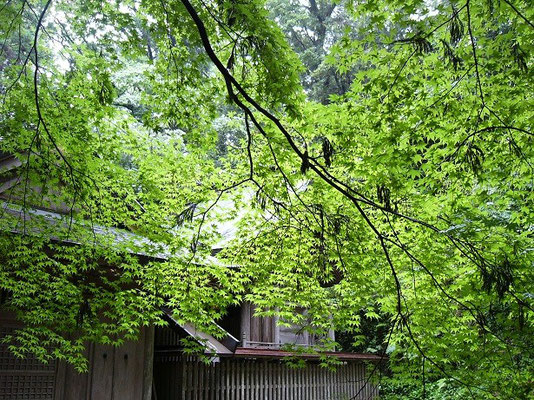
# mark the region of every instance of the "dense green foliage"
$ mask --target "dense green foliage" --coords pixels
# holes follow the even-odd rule
[[[246,299],[257,304],[260,315],[278,314],[283,321],[296,323],[320,336],[333,326],[353,338],[360,350],[367,334],[375,331],[380,343],[368,341],[365,349],[389,355],[389,368],[403,383],[389,382],[395,392],[413,393],[415,382],[427,382],[428,390],[444,387],[474,398],[526,398],[532,394],[533,280],[533,148],[532,53],[534,45],[533,12],[527,1],[453,1],[299,2],[307,13],[287,9],[298,2],[268,1],[271,17],[263,1],[55,1],[8,1],[0,10],[0,95],[0,151],[19,156],[18,185],[2,195],[16,212],[2,212],[0,288],[9,294],[8,303],[28,325],[12,341],[12,351],[66,359],[84,369],[81,351],[86,340],[115,344],[135,336],[139,326],[160,322],[159,307],[170,306],[178,320],[192,322],[208,330],[228,305]],[[215,261],[209,254],[226,220],[240,228]],[[35,208],[64,210],[57,222],[31,212]],[[165,252],[166,262],[153,260]],[[79,243],[67,247],[57,240]]]

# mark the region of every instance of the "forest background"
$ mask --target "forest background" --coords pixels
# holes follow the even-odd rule
[[[423,1],[235,0],[47,1],[7,0],[0,8],[0,150],[21,160],[13,187],[4,194],[0,242],[0,287],[27,327],[7,339],[16,354],[36,353],[43,362],[53,357],[87,368],[82,353],[86,341],[119,344],[136,336],[141,325],[161,324],[160,307],[170,307],[180,322],[191,322],[209,331],[229,306],[245,299],[257,305],[259,315],[276,315],[318,336],[335,327],[340,349],[381,353],[389,357],[374,374],[385,398],[527,398],[532,395],[533,201],[532,90],[533,10],[528,1],[510,0]],[[36,208],[51,209],[61,206],[66,210],[58,224],[30,213]],[[141,263],[134,253],[169,255],[166,262]],[[128,233],[123,241],[94,227],[113,227]],[[78,241],[82,246],[60,246],[57,241]],[[215,262],[210,252],[223,241]],[[113,269],[100,269],[102,259]],[[325,339],[323,350],[334,346]],[[222,234],[231,225],[232,236]]]

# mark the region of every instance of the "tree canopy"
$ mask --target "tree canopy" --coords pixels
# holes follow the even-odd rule
[[[84,368],[83,345],[88,341],[117,344],[136,336],[141,325],[161,324],[160,307],[171,307],[177,319],[209,329],[230,304],[252,300],[261,315],[277,315],[320,336],[333,326],[360,346],[369,325],[379,321],[381,334],[370,351],[389,356],[388,364],[396,377],[423,382],[441,377],[473,398],[526,398],[532,394],[533,280],[533,84],[534,12],[528,1],[396,1],[168,0],[115,1],[9,0],[0,8],[0,151],[17,156],[16,184],[2,194],[0,288],[8,294],[7,303],[28,326],[9,339],[15,353],[35,352],[43,361],[54,356]],[[221,240],[221,225],[229,221],[239,229],[213,261],[210,249]],[[65,210],[57,221],[34,209]]]

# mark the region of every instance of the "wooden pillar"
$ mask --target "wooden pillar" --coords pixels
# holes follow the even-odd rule
[[[247,347],[247,341],[251,340],[250,336],[251,316],[251,310],[250,303],[244,302],[241,309],[241,331],[242,347]]]
[[[273,317],[273,320],[274,338],[273,342],[276,343],[278,349],[280,346],[280,327],[278,323],[279,321],[279,316],[277,315]]]
[[[151,400],[152,396],[153,376],[154,350],[154,345],[155,329],[153,325],[149,327],[145,328],[145,336],[144,359],[143,386],[143,396],[142,400]]]

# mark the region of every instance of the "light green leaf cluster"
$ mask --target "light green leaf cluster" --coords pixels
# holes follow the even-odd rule
[[[28,55],[26,62],[12,51],[0,58],[2,102],[0,106],[1,152],[18,156],[18,183],[4,199],[20,208],[2,216],[0,288],[10,294],[8,303],[28,325],[14,337],[13,351],[66,359],[83,369],[82,349],[87,340],[118,344],[135,336],[142,325],[160,324],[159,307],[170,306],[179,322],[190,322],[216,335],[212,322],[224,315],[226,306],[245,300],[255,303],[258,315],[279,316],[282,324],[294,324],[321,338],[332,328],[353,335],[358,343],[368,327],[387,323],[389,330],[375,341],[374,351],[390,354],[390,368],[401,376],[421,379],[423,361],[426,379],[461,386],[472,396],[510,398],[528,396],[532,372],[533,193],[532,98],[532,13],[527,2],[450,2],[406,1],[346,2],[342,17],[354,19],[337,42],[321,49],[330,51],[323,65],[351,84],[320,104],[305,98],[299,82],[302,66],[261,1],[143,2],[56,2],[41,26],[32,12],[12,3],[0,12],[2,35]],[[239,230],[213,263],[210,247],[221,239],[216,225],[232,219]],[[61,70],[52,38],[61,38],[69,66]],[[31,213],[34,208],[63,211],[57,222]],[[7,22],[10,18],[25,30],[19,39]],[[36,36],[38,52],[29,50]],[[328,2],[320,2],[321,10],[330,10]],[[303,25],[310,19],[293,17]]]

